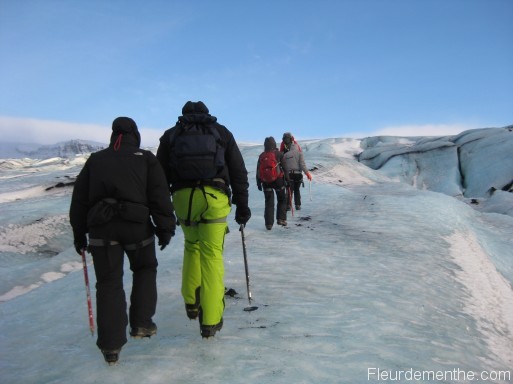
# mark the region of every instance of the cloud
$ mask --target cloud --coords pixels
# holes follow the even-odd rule
[[[49,120],[0,116],[0,128],[1,140],[5,142],[35,143],[40,144],[53,144],[57,142],[75,139],[79,139],[103,142],[108,141],[110,132],[110,126]]]
[[[409,125],[391,126],[385,127],[374,132],[369,136],[440,136],[455,135],[467,130],[476,128],[477,127],[463,124],[426,124],[422,125]]]
[[[76,139],[94,141],[102,143],[108,143],[110,138],[111,129],[111,125],[90,124],[37,119],[0,116],[0,137],[2,142],[25,143],[48,144],[54,144],[58,142]],[[163,130],[156,130],[140,128],[142,140],[141,146],[154,146],[158,145],[159,137],[163,134]]]

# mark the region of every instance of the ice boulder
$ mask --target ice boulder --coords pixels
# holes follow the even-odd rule
[[[502,128],[488,128],[469,130],[454,136],[428,137],[410,137],[376,136],[363,139],[361,145],[363,151],[358,156],[358,160],[364,164],[374,169],[378,169],[389,177],[408,183],[420,189],[425,189],[453,196],[462,195],[466,197],[482,197],[489,196],[494,190],[510,190],[513,180],[513,125]]]

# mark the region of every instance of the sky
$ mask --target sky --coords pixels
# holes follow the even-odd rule
[[[447,183],[446,191],[452,191],[455,183],[451,173],[458,165],[457,157],[439,156],[439,152],[428,149],[424,140],[395,140],[396,148],[417,146],[417,151],[389,158],[387,170],[374,170],[357,161],[353,155],[361,150],[358,139],[325,139],[300,142],[314,180],[302,189],[302,210],[287,213],[287,228],[275,225],[270,232],[264,226],[264,196],[252,180],[262,145],[242,146],[242,153],[250,173],[249,202],[253,214],[245,229],[250,289],[256,311],[244,312],[248,302],[241,236],[232,211],[228,218],[230,230],[224,242],[225,284],[239,293],[235,298],[225,297],[224,327],[211,341],[200,338],[198,322],[187,319],[180,292],[184,234],[180,228],[165,251],[157,250],[158,274],[157,335],[148,340],[129,340],[121,351],[119,365],[107,367],[90,331],[81,259],[74,251],[68,213],[72,187],[45,189],[76,176],[88,156],[43,159],[14,159],[1,163],[0,204],[0,327],[5,330],[0,337],[0,376],[5,383],[78,383],[277,384],[447,383],[513,383],[513,346],[513,226],[512,193],[498,191],[490,197],[476,196],[479,205],[466,198],[433,192],[430,187]],[[513,135],[505,129],[502,137],[493,130],[482,130],[478,139],[465,141],[475,157],[462,164],[466,182],[479,183],[482,191],[497,183],[507,173],[500,167],[489,167],[489,162],[511,159]],[[94,270],[89,253],[87,257],[93,312],[96,317]],[[124,287],[128,298],[131,287],[131,272],[125,262]],[[405,373],[424,376],[425,380],[407,380]],[[500,155],[489,156],[490,140]],[[394,380],[379,379],[378,369]],[[372,149],[390,151],[389,146],[377,145]],[[449,172],[435,173],[433,169],[445,167]],[[402,172],[401,183],[394,176]],[[415,167],[416,175],[407,173]],[[439,379],[428,379],[436,373]]]
[[[2,141],[50,144],[71,138],[107,142],[112,121],[119,116],[131,116],[141,129],[143,145],[155,145],[164,130],[174,125],[186,101],[202,100],[219,122],[231,130],[238,141],[261,143],[269,134],[278,137],[288,130],[299,139],[388,135],[422,136],[455,134],[470,128],[502,127],[513,123],[513,22],[513,2],[508,0],[307,0],[251,1],[229,0],[124,1],[0,0],[0,132]]]

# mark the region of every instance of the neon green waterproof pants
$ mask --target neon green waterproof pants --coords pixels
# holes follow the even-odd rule
[[[194,304],[196,300],[196,289],[200,286],[200,305],[202,314],[201,325],[216,325],[221,321],[224,310],[224,265],[223,258],[224,240],[227,229],[226,218],[232,209],[227,195],[219,190],[208,186],[199,186],[195,188],[184,188],[173,193],[173,202],[176,214],[184,234],[184,251],[182,275],[182,295],[186,304]]]

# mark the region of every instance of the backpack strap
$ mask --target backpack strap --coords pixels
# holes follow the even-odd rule
[[[184,130],[184,126],[182,123],[178,123],[177,122],[176,127],[173,131],[172,129],[169,136],[169,144],[170,148],[173,148],[175,139],[176,136]]]

